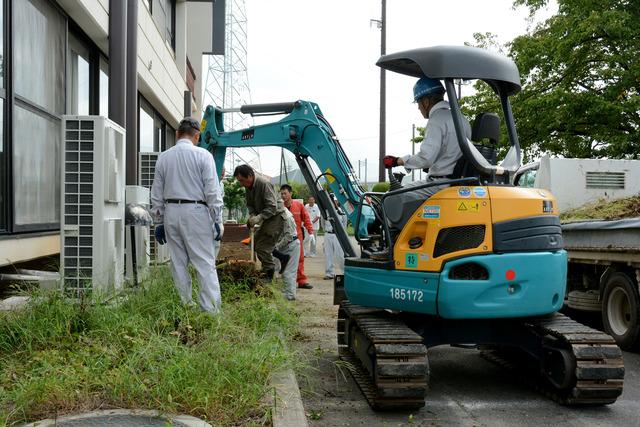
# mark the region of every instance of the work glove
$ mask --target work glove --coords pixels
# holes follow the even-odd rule
[[[251,228],[258,224],[262,221],[262,217],[259,213],[258,215],[253,215],[248,218],[247,225]]]
[[[218,223],[214,223],[214,240],[217,241],[221,241],[222,238],[224,233],[224,227],[222,224]]]
[[[385,168],[390,168],[398,166],[398,157],[388,155],[383,158],[383,163]]]
[[[158,243],[158,244],[162,245],[166,244],[166,238],[164,226],[163,224],[160,224],[155,227],[155,238]]]

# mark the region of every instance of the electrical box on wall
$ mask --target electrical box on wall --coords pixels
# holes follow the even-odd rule
[[[87,292],[108,293],[122,288],[124,271],[125,133],[123,128],[108,119],[98,116],[63,116],[63,136],[61,239],[61,274],[65,291],[68,295],[78,297]]]
[[[138,167],[138,184],[141,186],[151,190],[155,172],[155,166],[160,153],[161,152],[139,152]],[[159,245],[155,239],[155,229],[152,225],[150,228],[150,259],[153,264],[165,263],[169,261],[169,253],[167,245]]]

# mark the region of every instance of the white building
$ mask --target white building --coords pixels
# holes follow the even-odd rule
[[[66,114],[109,114],[109,51],[110,5],[109,0],[0,0],[0,22],[2,26],[0,49],[1,68],[0,83],[0,247],[0,266],[11,264],[59,253],[61,149],[61,115]],[[202,109],[202,53],[211,49],[211,3],[206,1],[190,2],[183,0],[128,0],[137,2],[137,132],[137,151],[162,151],[175,143],[175,128],[184,114],[186,90],[191,92],[191,114],[198,118]],[[117,6],[132,7],[124,0],[111,0]]]

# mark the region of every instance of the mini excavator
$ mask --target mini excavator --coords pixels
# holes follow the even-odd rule
[[[404,188],[388,170],[393,189],[385,193],[368,192],[360,185],[333,129],[316,103],[304,101],[242,106],[239,111],[253,116],[283,114],[281,121],[225,132],[223,114],[228,111],[208,106],[202,120],[200,145],[212,153],[220,172],[228,147],[281,147],[292,152],[327,221],[331,221],[345,255],[345,273],[334,280],[334,303],[338,306],[337,337],[340,357],[353,365],[352,374],[371,407],[378,410],[412,410],[423,406],[428,395],[429,374],[428,349],[440,345],[475,345],[485,358],[504,367],[545,395],[564,405],[600,405],[614,403],[623,390],[624,368],[621,351],[610,336],[581,324],[557,312],[563,305],[567,271],[567,262],[555,198],[548,191],[510,186],[510,178],[521,164],[521,153],[509,98],[521,90],[520,77],[516,65],[507,57],[466,46],[436,46],[383,55],[376,64],[381,68],[414,77],[427,76],[444,82],[462,158],[456,168],[458,175],[444,182],[445,187],[427,199],[400,208],[410,214],[397,232],[392,230],[387,213],[397,195],[436,185],[443,185],[443,181]],[[480,80],[489,85],[500,101],[509,148],[500,165],[496,161],[496,150],[500,140],[500,116],[494,113],[479,114],[473,123],[471,141],[464,136],[463,121],[453,79]],[[352,222],[360,249],[358,256],[321,181],[323,177]],[[320,173],[314,173],[310,159],[318,166]]]

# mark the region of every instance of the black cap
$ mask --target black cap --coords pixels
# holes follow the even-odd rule
[[[189,130],[195,130],[199,132],[200,132],[200,125],[198,121],[192,117],[186,117],[181,120],[181,121],[179,125],[178,131],[183,132]]]

